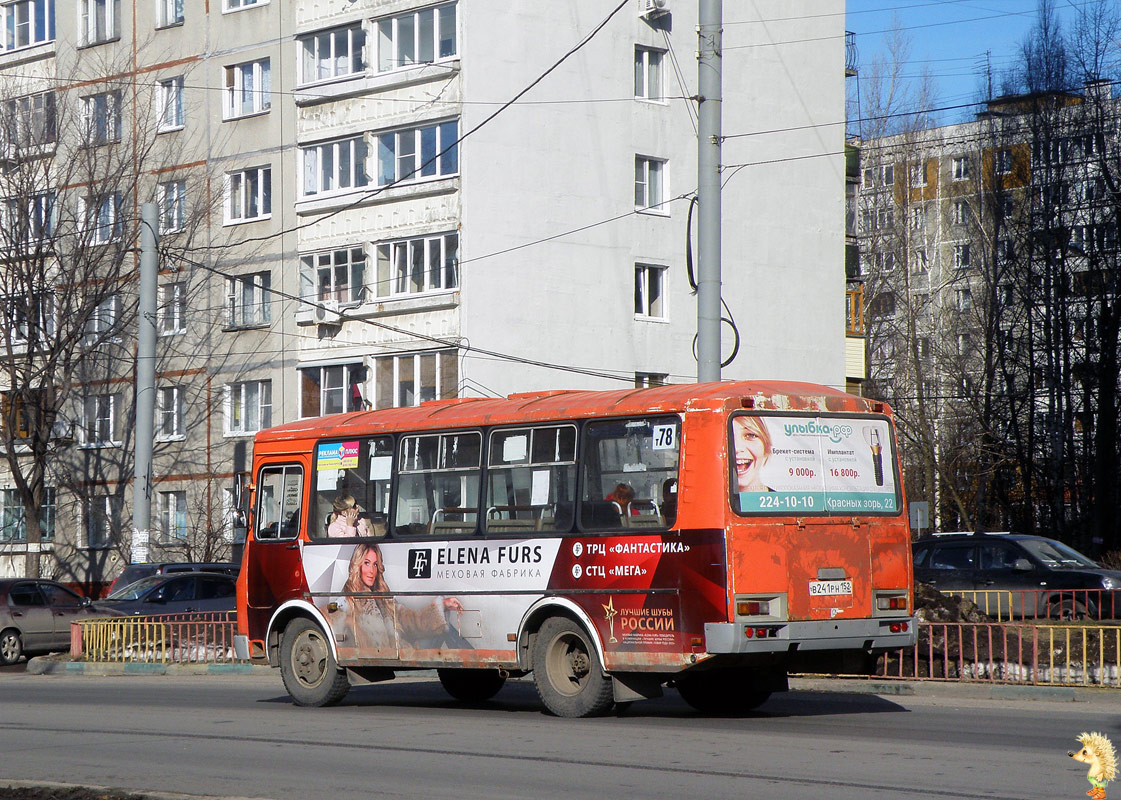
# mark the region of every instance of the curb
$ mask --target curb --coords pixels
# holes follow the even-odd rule
[[[262,675],[270,668],[266,666],[245,663],[229,664],[169,664],[147,663],[101,663],[70,661],[62,661],[48,657],[34,657],[28,661],[26,670],[27,674],[42,675],[56,674],[102,676],[145,675]]]
[[[1116,701],[1117,689],[1109,687],[1025,685],[986,683],[971,683],[955,681],[931,681],[885,680],[836,677],[791,677],[789,681],[790,689],[799,691],[902,696],[1017,701],[1033,701],[1071,703],[1077,702],[1096,703]]]

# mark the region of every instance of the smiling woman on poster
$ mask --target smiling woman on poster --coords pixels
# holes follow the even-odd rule
[[[412,647],[417,640],[453,635],[444,614],[447,610],[462,611],[462,605],[458,599],[451,597],[435,600],[420,609],[406,607],[389,596],[366,597],[360,596],[348,596],[337,599],[338,610],[332,614],[337,634],[340,630],[337,622],[342,621],[341,631],[358,650],[393,648],[399,646]],[[389,594],[390,590],[384,578],[384,565],[380,547],[374,543],[356,545],[349,562],[348,577],[342,592],[359,594],[373,592]]]
[[[771,454],[772,442],[770,434],[763,420],[754,416],[739,416],[732,419],[733,441],[735,460],[736,492],[766,492],[774,490],[762,482],[761,471]]]

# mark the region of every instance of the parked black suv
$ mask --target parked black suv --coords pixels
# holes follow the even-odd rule
[[[1017,534],[955,534],[931,535],[913,543],[915,581],[929,584],[944,592],[992,592],[975,598],[981,610],[992,615],[1033,617],[1109,619],[1121,617],[1121,572],[1102,568],[1092,560],[1065,544],[1045,537]]]

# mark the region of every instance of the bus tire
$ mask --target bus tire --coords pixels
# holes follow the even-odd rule
[[[766,701],[771,695],[771,690],[753,687],[750,677],[727,669],[703,671],[684,675],[675,678],[674,682],[681,696],[687,704],[696,710],[707,714],[740,714],[753,710]]]
[[[445,690],[455,699],[469,703],[481,703],[494,697],[503,686],[506,679],[503,673],[496,669],[448,669],[437,669],[438,677]]]
[[[337,704],[346,694],[351,686],[345,672],[339,669],[331,650],[329,641],[319,626],[309,619],[301,617],[293,620],[287,625],[282,636],[279,660],[284,686],[296,705],[320,707]]]
[[[550,617],[543,623],[536,636],[533,648],[533,675],[538,694],[548,710],[560,717],[587,717],[605,713],[613,705],[613,688],[611,679],[605,675],[591,638],[579,624],[567,617]]]

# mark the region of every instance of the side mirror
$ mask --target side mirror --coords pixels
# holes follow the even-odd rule
[[[1027,559],[1022,557],[1017,559],[1012,563],[1012,568],[1017,571],[1031,571],[1033,567],[1032,563]]]
[[[89,608],[92,604],[92,600],[88,597],[82,597],[80,603],[80,607],[85,608]]]
[[[248,473],[241,472],[234,474],[233,499],[233,527],[243,528],[247,527],[248,517],[249,489],[250,490]]]

